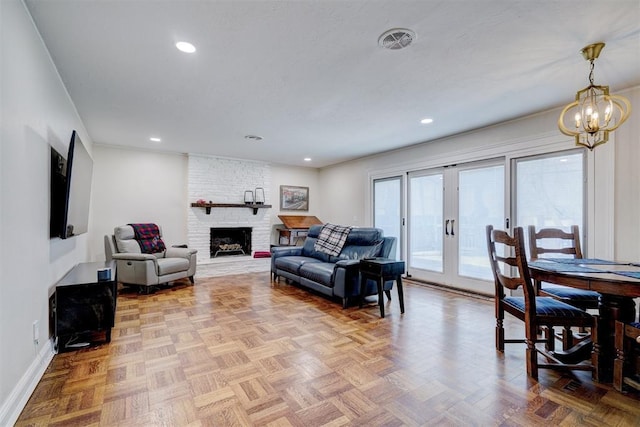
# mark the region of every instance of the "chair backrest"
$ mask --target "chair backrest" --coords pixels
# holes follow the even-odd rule
[[[113,254],[117,253],[114,237],[113,235],[105,235],[104,237],[105,255],[106,261],[111,261],[113,258]]]
[[[118,253],[141,253],[141,249],[138,243],[135,239],[135,234],[133,228],[129,225],[124,225],[122,226],[118,226],[114,228],[114,234],[115,248]]]
[[[526,254],[524,244],[524,233],[522,227],[518,227],[514,228],[512,238],[507,232],[500,230],[495,230],[491,224],[486,227],[487,244],[491,267],[493,273],[496,292],[496,298],[504,298],[505,293],[504,288],[511,290],[515,290],[522,287],[525,298],[525,304],[529,306],[531,303],[535,313],[535,294],[526,258]],[[498,244],[502,250],[500,255],[496,247]]]
[[[583,258],[580,242],[580,235],[578,225],[572,225],[570,233],[557,228],[543,228],[536,232],[535,226],[531,225],[528,227],[529,237],[529,246],[531,259],[538,259],[544,254],[561,254],[570,255],[574,258]]]

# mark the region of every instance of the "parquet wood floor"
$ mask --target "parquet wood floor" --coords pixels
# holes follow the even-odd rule
[[[492,301],[405,282],[405,314],[401,316],[396,297],[386,305],[386,318],[381,319],[376,304],[342,310],[340,301],[331,301],[288,284],[271,282],[268,272],[215,278],[197,279],[194,287],[184,283],[148,296],[122,290],[118,298],[116,321],[111,344],[56,355],[17,422],[17,426],[343,426],[420,426],[424,425],[461,426],[589,425],[640,426],[640,396],[619,394],[609,386],[594,384],[586,371],[567,376],[542,369],[539,382],[526,378],[523,345],[510,344],[503,355],[494,350],[494,312]],[[523,335],[522,322],[509,318],[505,321],[508,335]]]

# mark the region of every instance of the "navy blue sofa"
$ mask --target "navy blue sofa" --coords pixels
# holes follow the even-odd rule
[[[359,295],[359,260],[365,258],[382,257],[386,258],[395,257],[396,249],[396,237],[384,237],[381,229],[373,228],[353,228],[350,232],[340,254],[336,256],[331,256],[315,250],[314,246],[323,225],[315,225],[310,227],[303,246],[295,246],[275,247],[271,248],[271,272],[274,280],[278,280],[282,276],[300,285],[314,290],[328,296],[342,298],[343,308],[348,306],[349,300]],[[378,294],[375,281],[369,280],[366,286],[366,295]],[[385,282],[384,290],[391,290],[394,281]]]

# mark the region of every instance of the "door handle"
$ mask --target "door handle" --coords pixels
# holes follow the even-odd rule
[[[445,222],[445,235],[449,236],[449,232],[448,229],[450,220],[448,218]]]
[[[451,222],[451,236],[455,236],[454,228],[455,220],[456,219],[452,219]]]

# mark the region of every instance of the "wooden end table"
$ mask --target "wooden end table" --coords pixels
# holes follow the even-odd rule
[[[383,290],[385,281],[394,280],[397,282],[397,290],[401,313],[404,313],[404,301],[401,275],[405,273],[405,262],[393,260],[386,258],[370,258],[361,260],[359,265],[360,273],[360,302],[359,307],[362,309],[367,278],[373,280],[377,283],[378,299],[378,303],[381,317],[385,318],[384,308]],[[390,292],[387,291],[388,298],[391,299]]]

